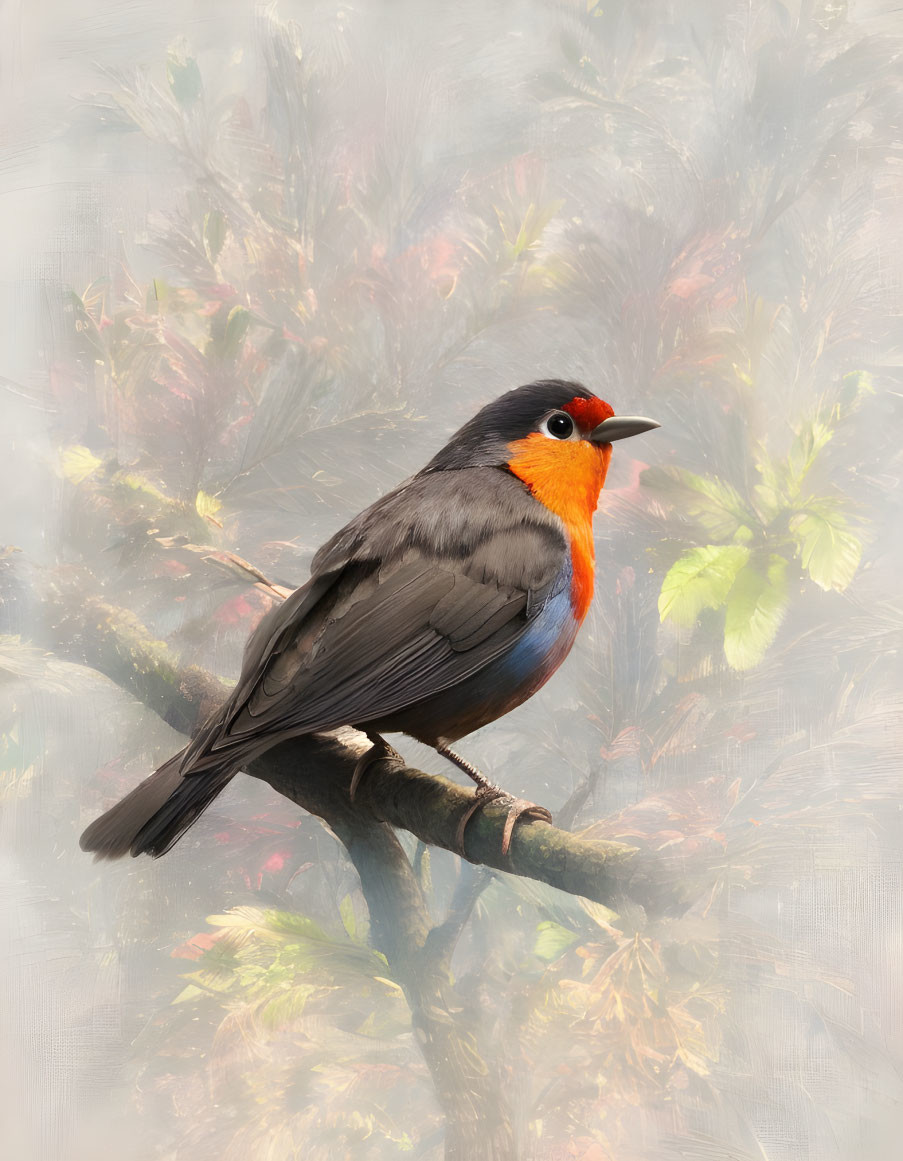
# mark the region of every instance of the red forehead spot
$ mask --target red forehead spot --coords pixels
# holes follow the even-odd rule
[[[576,397],[562,407],[564,411],[571,415],[583,432],[587,433],[591,431],[602,422],[614,415],[614,411],[608,403],[595,397],[586,398],[582,397]]]

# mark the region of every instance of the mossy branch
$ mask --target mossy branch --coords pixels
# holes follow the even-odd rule
[[[377,762],[367,771],[353,805],[348,792],[356,763],[370,743],[353,729],[326,735],[310,735],[282,742],[248,765],[247,773],[264,781],[303,808],[327,820],[334,827],[362,814],[408,831],[428,844],[455,851],[458,821],[474,800],[474,793],[442,777],[390,762]],[[228,694],[228,685],[199,667],[182,667],[166,643],[155,639],[133,614],[99,599],[76,599],[58,591],[54,603],[52,643],[113,679],[177,729],[187,733],[217,707]],[[541,820],[522,818],[516,825],[507,855],[501,852],[506,808],[491,803],[473,817],[466,830],[466,857],[472,862],[541,881],[574,894],[615,906],[628,895],[641,904],[631,887],[644,882],[658,897],[660,884],[651,882],[648,865],[640,872],[637,848],[611,841],[585,840]]]

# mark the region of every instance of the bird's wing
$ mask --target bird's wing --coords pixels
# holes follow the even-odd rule
[[[422,537],[415,526],[427,505],[434,519],[443,515],[432,481],[425,494],[399,495],[395,508],[382,502],[376,535],[368,535],[366,524],[344,538],[347,550],[338,555],[320,554],[321,567],[328,568],[262,622],[247,650],[241,679],[225,713],[220,715],[186,767],[200,770],[225,748],[256,749],[254,742],[277,735],[316,732],[381,718],[457,684],[510,649],[565,575],[566,549],[561,530],[533,512],[538,506],[515,480],[512,494],[505,476],[500,490],[470,511],[466,551],[450,554],[448,537]],[[448,523],[460,518],[460,503],[454,506],[454,488],[448,504]],[[430,538],[446,551],[430,552]]]
[[[253,693],[254,685],[270,657],[279,653],[288,635],[295,636],[294,629],[312,620],[317,621],[317,612],[323,613],[330,603],[330,597],[342,570],[338,568],[326,571],[311,577],[307,583],[295,590],[279,605],[270,610],[261,620],[246,642],[239,680],[226,702],[205,724],[185,749],[180,766],[181,773],[188,773],[223,735],[228,721]]]

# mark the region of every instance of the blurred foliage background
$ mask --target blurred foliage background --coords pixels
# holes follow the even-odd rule
[[[618,449],[597,518],[598,594],[569,663],[532,703],[466,741],[466,753],[510,788],[549,806],[562,826],[635,844],[674,867],[681,907],[618,912],[521,880],[474,871],[447,854],[407,846],[437,923],[462,895],[477,899],[453,953],[451,1019],[471,1022],[488,1077],[503,1096],[520,1159],[875,1161],[898,1156],[901,1048],[900,602],[901,194],[900,16],[876,3],[710,3],[319,4],[300,3],[142,10],[126,18],[150,37],[116,58],[130,31],[100,5],[94,30],[59,30],[91,58],[78,98],[68,97],[48,155],[81,175],[58,199],[56,232],[20,271],[21,364],[3,379],[6,424],[0,744],[9,999],[1,1023],[12,1047],[6,1114],[20,1158],[79,1158],[115,1144],[122,1158],[441,1158],[444,1118],[398,983],[368,940],[368,917],[353,867],[327,828],[252,780],[240,778],[164,861],[94,867],[76,850],[79,830],[179,744],[175,733],[99,674],[55,655],[42,597],[60,576],[132,612],[186,662],[234,677],[244,639],[270,603],[232,554],[293,587],[328,534],[427,460],[461,422],[493,395],[538,377],[580,378],[621,411],[658,417],[662,431]],[[411,762],[447,774],[438,757],[405,740]]]

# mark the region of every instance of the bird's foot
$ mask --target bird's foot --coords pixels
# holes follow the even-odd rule
[[[532,802],[514,797],[489,781],[475,765],[444,744],[440,744],[435,747],[438,752],[465,772],[477,785],[475,798],[463,814],[456,831],[456,852],[462,857],[467,857],[464,850],[464,832],[468,823],[476,812],[492,802],[498,802],[508,806],[502,841],[501,853],[507,856],[515,824],[522,817],[551,822],[553,818],[547,809]]]
[[[466,858],[464,839],[466,826],[475,813],[491,803],[496,803],[507,808],[500,853],[507,856],[515,825],[519,819],[526,818],[552,822],[552,815],[546,808],[527,800],[515,797],[487,781],[478,786],[473,802],[467,807],[458,824],[456,835],[457,854]]]
[[[352,777],[349,789],[350,801],[354,804],[360,784],[370,767],[381,761],[387,761],[401,765],[405,764],[402,757],[381,735],[365,731],[372,745],[361,757],[356,764]]]

